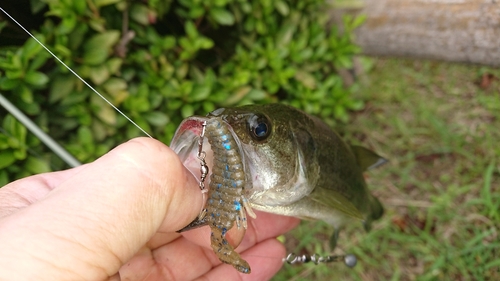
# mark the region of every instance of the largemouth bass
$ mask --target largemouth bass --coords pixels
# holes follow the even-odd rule
[[[252,209],[305,219],[322,220],[333,226],[335,230],[330,241],[332,249],[336,246],[339,229],[348,222],[362,222],[367,230],[372,222],[383,215],[383,208],[379,201],[369,191],[362,175],[364,170],[383,164],[387,161],[370,150],[357,146],[349,146],[331,129],[319,119],[292,107],[280,104],[268,104],[216,109],[205,117],[191,117],[184,120],[179,126],[170,147],[177,153],[188,169],[195,172],[201,168],[198,156],[201,144],[206,155],[207,165],[211,167],[210,186],[205,213],[181,231],[208,224],[212,231],[211,238],[212,248],[222,262],[231,264],[238,270],[244,273],[250,273],[250,267],[235,251],[225,238],[225,234],[236,224],[237,228],[246,228],[246,210],[250,216],[254,216]],[[206,137],[200,142],[200,136],[206,129]]]

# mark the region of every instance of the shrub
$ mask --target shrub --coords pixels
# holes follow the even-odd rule
[[[350,89],[344,86],[336,70],[351,67],[352,57],[360,50],[352,42],[352,31],[363,19],[345,17],[343,32],[327,27],[328,16],[323,1],[220,0],[138,1],[112,0],[53,0],[26,5],[10,4],[4,9],[11,8],[22,14],[29,15],[33,33],[70,67],[143,128],[159,140],[168,143],[181,119],[194,114],[204,114],[217,108],[250,103],[284,102],[319,116],[331,124],[336,120],[347,120],[347,110],[362,108],[362,102],[353,98]],[[14,40],[25,34],[12,23],[4,21],[0,26],[0,92],[81,161],[91,161],[126,139],[142,134],[134,127],[60,64],[53,59],[33,40]],[[51,169],[60,169],[63,164],[11,116],[0,108],[2,129],[0,133],[0,186],[12,179]]]

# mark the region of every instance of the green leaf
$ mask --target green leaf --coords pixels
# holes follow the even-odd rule
[[[357,16],[348,24],[347,25],[350,30],[353,30],[360,26],[364,23],[366,19],[366,15],[362,14],[362,15]]]
[[[335,62],[335,66],[339,68],[348,68],[346,69],[352,68],[353,61],[352,60],[352,56],[344,55],[345,56],[341,56],[337,57],[336,61]]]
[[[190,104],[185,104],[181,109],[181,114],[183,118],[185,118],[194,115],[194,109],[192,105]]]
[[[192,19],[196,19],[201,17],[203,16],[205,12],[205,8],[204,7],[200,5],[201,6],[191,6],[189,10],[188,17]]]
[[[8,137],[5,135],[0,133],[0,151],[6,149],[10,147],[8,141]]]
[[[211,91],[211,87],[206,85],[195,85],[192,89],[191,94],[190,92],[189,96],[192,101],[200,101],[205,99],[209,96]]]
[[[145,112],[149,111],[151,107],[150,106],[149,99],[148,101],[147,97],[134,97],[133,98],[126,100],[131,102],[129,103],[132,104],[132,109],[139,112]]]
[[[47,53],[43,52],[42,53],[38,53],[31,61],[29,65],[28,70],[29,71],[35,70],[43,66],[51,56]]]
[[[24,80],[29,84],[35,86],[44,86],[49,80],[49,78],[43,73],[36,71],[30,71],[25,75]]]
[[[222,105],[227,106],[236,104],[242,100],[252,89],[250,86],[244,86],[242,87],[241,87],[235,91],[227,98],[222,102]]]
[[[124,80],[120,78],[113,77],[113,78],[108,79],[103,85],[104,88],[108,93],[113,95],[114,94],[118,93],[120,91],[127,89],[127,82]]]
[[[177,67],[176,71],[176,75],[178,79],[184,79],[186,76],[189,70],[189,64],[185,63],[184,63]]]
[[[109,72],[109,74],[116,74],[120,69],[123,63],[123,59],[119,58],[112,58],[107,61],[106,62],[106,66]]]
[[[18,95],[21,99],[23,101],[27,103],[32,103],[33,101],[33,94],[31,90],[31,89],[24,85],[23,85],[19,88]]]
[[[240,2],[241,8],[242,12],[248,14],[252,12],[252,5],[250,3],[246,2]]]
[[[221,8],[212,8],[210,11],[210,16],[218,23],[222,25],[233,25],[235,21],[234,16],[230,12],[225,9]]]
[[[107,58],[111,48],[113,46],[118,42],[120,34],[121,33],[115,30],[111,30],[95,35],[84,44],[84,53],[83,57],[84,63],[91,65],[97,65],[103,63]]]
[[[20,80],[18,79],[10,79],[6,77],[0,77],[0,89],[3,90],[11,90],[18,86],[20,84]]]
[[[50,167],[48,163],[40,159],[38,159],[34,157],[28,157],[24,166],[27,170],[33,174],[38,174],[42,173],[49,172],[51,171]]]
[[[95,113],[99,118],[100,120],[109,125],[115,125],[116,123],[116,111],[111,107],[102,99],[96,95],[91,95],[91,104],[96,107]]]
[[[65,98],[66,97],[72,92],[75,85],[75,80],[73,75],[58,75],[52,79],[51,87],[50,88],[49,101],[50,103],[54,103]]]
[[[214,41],[213,43],[212,39],[204,37],[200,37],[202,38],[198,38],[197,42],[200,49],[211,49],[214,45]]]
[[[167,108],[172,111],[177,110],[183,105],[183,102],[181,100],[175,99],[171,99],[167,104]]]
[[[16,161],[16,159],[12,150],[4,150],[0,152],[0,169],[2,169],[11,165]]]
[[[289,13],[289,9],[288,5],[285,1],[279,0],[277,1],[275,1],[274,4],[275,7],[282,16],[287,16]]]
[[[296,27],[295,25],[287,24],[281,28],[277,35],[276,41],[276,45],[280,47],[284,47],[288,45],[290,42],[294,33],[295,33]]]
[[[20,148],[26,149],[25,148],[26,144],[27,128],[20,122],[16,121],[14,124],[15,131],[13,132],[12,132],[14,137],[16,137],[20,142]]]
[[[90,67],[89,76],[89,77],[95,85],[100,85],[104,82],[109,79],[110,75],[110,72],[106,64],[99,64],[99,65],[92,67]]]
[[[188,37],[192,39],[197,37],[198,36],[198,32],[196,27],[192,21],[187,21],[185,24],[185,30]]]
[[[23,58],[26,59],[30,59],[32,58],[41,51],[43,47],[37,42],[33,39],[29,38],[23,47]],[[45,39],[43,35],[37,35],[37,39],[44,44],[45,40]]]
[[[92,65],[98,65],[102,63],[107,59],[109,51],[106,49],[93,49],[85,52],[83,58],[85,64]]]
[[[78,139],[81,144],[84,145],[83,149],[89,149],[93,150],[94,146],[92,131],[88,127],[84,126],[83,126],[78,129]]]
[[[108,134],[109,133],[107,129],[108,126],[98,120],[94,120],[91,125],[91,129],[92,133],[95,138],[94,140],[99,142],[100,144],[103,140],[104,141]]]
[[[127,90],[128,86],[126,81],[120,78],[112,77],[103,84],[103,87],[108,94],[113,97],[112,103],[115,105],[119,105],[120,104],[129,96],[129,92]]]
[[[315,89],[316,87],[316,82],[317,84],[315,77],[311,74],[305,71],[301,70],[297,70],[294,77],[303,84],[306,88],[311,89]]]
[[[202,105],[204,112],[212,112],[214,109],[215,111],[215,107],[213,103],[209,101],[204,101]]]
[[[254,101],[265,99],[267,97],[267,93],[264,91],[260,89],[255,89],[254,87],[246,96],[246,98],[248,98]]]
[[[58,44],[54,47],[54,51],[62,57],[71,57],[71,50],[67,47],[63,45],[59,44]]]
[[[143,25],[149,25],[149,12],[148,7],[142,4],[133,4],[130,10],[130,15],[133,20]]]
[[[16,69],[12,70],[7,70],[5,71],[5,75],[7,79],[15,79],[22,78],[24,74],[24,71],[21,69]]]
[[[21,147],[13,151],[13,153],[14,157],[18,160],[23,160],[25,159],[27,155],[26,149],[25,147]]]
[[[21,148],[24,144],[26,140],[27,130],[26,128],[11,115],[7,114],[3,121],[3,127],[10,135],[10,136],[7,140],[10,148]]]
[[[162,39],[162,48],[166,50],[168,50],[174,48],[176,44],[176,38],[173,36],[167,36]]]
[[[87,7],[86,2],[86,0],[72,0],[72,2],[74,9],[77,13],[77,14],[82,15],[85,13]]]
[[[144,117],[151,125],[161,127],[165,126],[169,121],[170,120],[168,116],[165,113],[157,111],[153,111],[145,114]]]
[[[91,18],[88,23],[91,28],[99,32],[104,32],[105,30],[105,23],[103,19],[104,18]]]

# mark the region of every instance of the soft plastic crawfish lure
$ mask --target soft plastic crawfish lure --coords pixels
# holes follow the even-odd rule
[[[246,178],[243,160],[243,154],[238,151],[238,147],[235,140],[227,126],[229,126],[220,118],[216,117],[208,120],[203,123],[203,129],[198,144],[199,145],[198,156],[201,162],[201,173],[200,188],[204,191],[204,183],[205,178],[208,173],[208,168],[205,162],[205,154],[203,150],[203,138],[206,136],[213,152],[215,156],[210,180],[207,203],[197,220],[184,229],[188,229],[192,226],[208,224],[211,229],[211,247],[222,262],[233,265],[239,271],[243,273],[251,273],[250,265],[238,254],[234,251],[234,247],[227,241],[225,237],[227,233],[235,224],[239,230],[242,226],[245,230],[247,226],[246,210],[252,218],[257,217],[248,204],[246,199],[243,194],[243,189],[246,183]]]

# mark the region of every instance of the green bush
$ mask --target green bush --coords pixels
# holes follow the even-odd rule
[[[51,0],[15,7],[17,14],[34,15],[25,17],[34,28],[31,32],[71,68],[155,138],[168,143],[181,119],[194,114],[204,114],[216,108],[251,103],[281,102],[290,104],[321,117],[331,125],[336,120],[347,121],[347,111],[361,108],[364,103],[353,98],[350,89],[344,86],[336,70],[351,67],[353,57],[360,49],[352,43],[352,30],[362,22],[361,18],[345,18],[342,33],[335,27],[329,29],[323,0],[291,1],[258,0],[254,1],[230,0],[129,1],[121,0]],[[90,162],[126,139],[141,135],[139,131],[55,60],[32,39],[18,41],[14,39],[26,35],[13,24],[4,21],[0,26],[0,92],[81,161]],[[64,167],[62,163],[10,116],[0,108],[0,184],[32,173]]]

